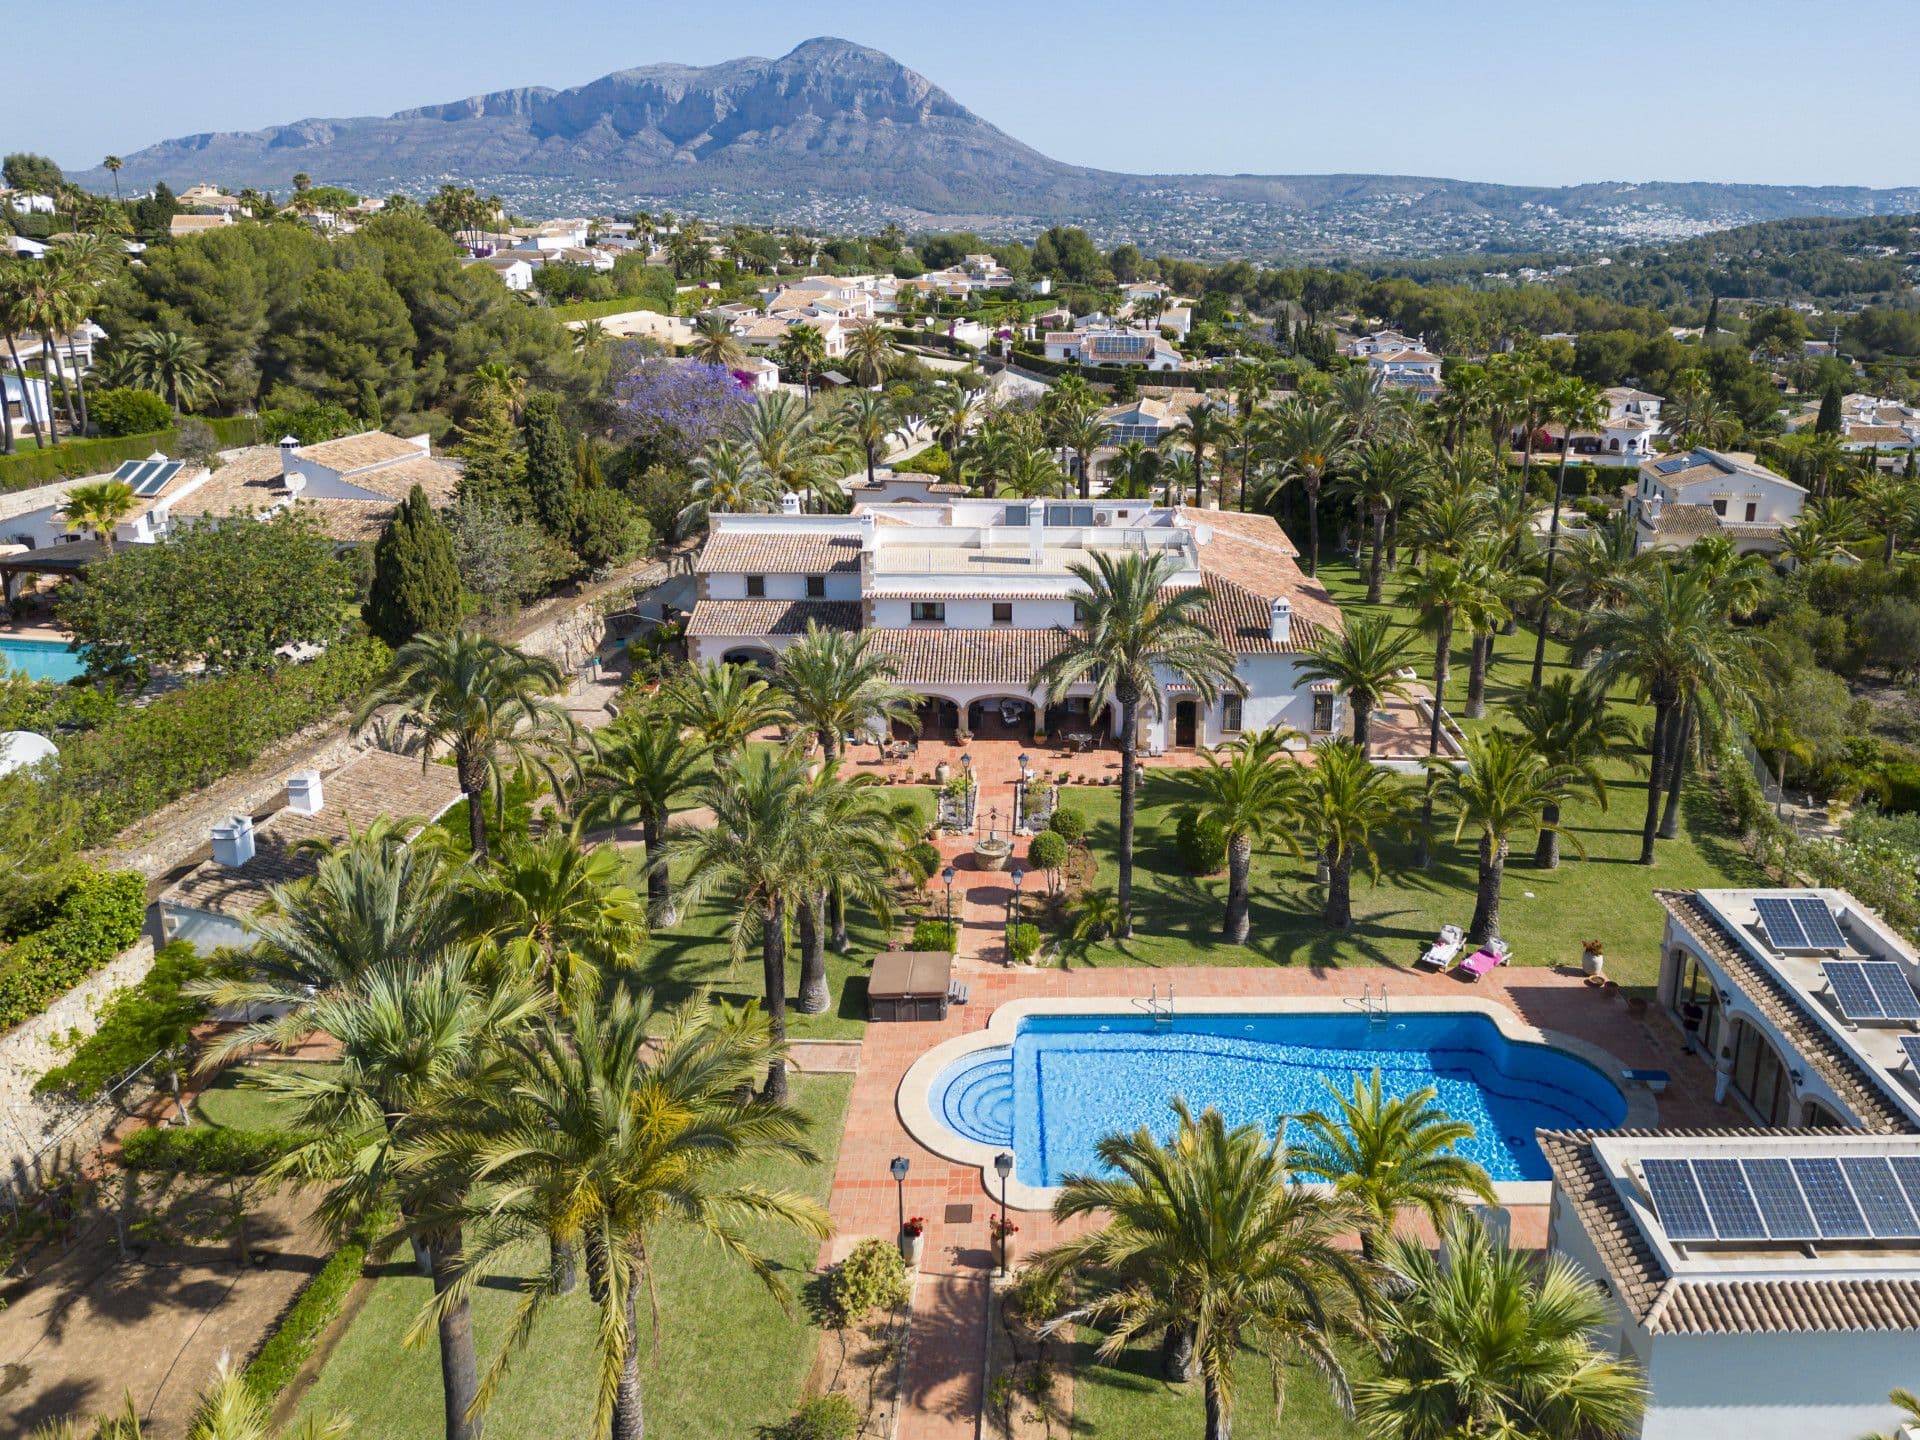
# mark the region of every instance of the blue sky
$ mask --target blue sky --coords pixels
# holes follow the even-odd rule
[[[1516,183],[1657,179],[1891,185],[1920,183],[1911,88],[1920,54],[1920,7],[1911,0],[1531,0],[1314,0],[947,0],[784,0],[695,5],[628,0],[331,0],[323,5],[271,0],[85,0],[27,5],[10,1],[0,31],[16,61],[0,94],[0,149],[38,149],[75,168],[166,138],[213,129],[251,129],[311,116],[371,115],[517,85],[575,86],[614,69],[666,60],[705,64],[743,54],[779,55],[810,35],[833,34],[888,51],[1018,138],[1064,161],[1130,171],[1409,173]]]

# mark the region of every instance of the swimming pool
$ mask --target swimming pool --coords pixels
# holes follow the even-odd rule
[[[1034,1189],[1057,1186],[1068,1173],[1098,1171],[1096,1144],[1106,1135],[1146,1125],[1162,1134],[1172,1129],[1168,1100],[1183,1095],[1195,1110],[1212,1104],[1232,1123],[1274,1125],[1281,1116],[1330,1107],[1325,1080],[1344,1090],[1378,1067],[1387,1094],[1405,1094],[1431,1085],[1448,1114],[1474,1125],[1475,1137],[1460,1146],[1498,1182],[1543,1182],[1549,1173],[1532,1135],[1536,1128],[1615,1128],[1627,1119],[1627,1100],[1600,1068],[1551,1045],[1511,1039],[1494,1017],[1478,1010],[1418,1011],[1373,1020],[1354,1009],[1269,1014],[1245,1009],[1212,1014],[1197,1000],[1195,1012],[1157,1023],[1143,1012],[1041,1013],[1018,1017],[1009,1043],[978,1045],[949,1059],[931,1078],[925,1099],[933,1121],[973,1146],[1012,1150],[1018,1183]]]
[[[62,641],[10,638],[0,638],[0,659],[9,669],[18,671],[35,680],[64,682],[83,674],[87,668],[84,657]]]

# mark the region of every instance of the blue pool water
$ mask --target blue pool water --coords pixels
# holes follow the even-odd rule
[[[1407,1014],[1374,1024],[1364,1014],[1186,1015],[1156,1027],[1146,1015],[1045,1016],[1023,1019],[1013,1044],[975,1052],[937,1076],[930,1097],[933,1112],[959,1135],[1014,1152],[1018,1179],[1033,1186],[1058,1185],[1066,1173],[1097,1171],[1096,1144],[1106,1135],[1146,1125],[1162,1135],[1171,1131],[1170,1098],[1183,1095],[1195,1112],[1211,1104],[1232,1124],[1274,1125],[1281,1115],[1331,1108],[1324,1080],[1343,1090],[1378,1068],[1387,1094],[1406,1094],[1432,1085],[1443,1110],[1475,1127],[1475,1137],[1460,1147],[1498,1181],[1547,1179],[1549,1172],[1532,1136],[1536,1128],[1613,1128],[1625,1121],[1626,1100],[1600,1070],[1563,1050],[1509,1041],[1488,1017],[1470,1014]]]
[[[0,659],[9,669],[19,671],[34,680],[64,682],[84,673],[86,666],[84,657],[62,642],[30,639],[0,638]]]

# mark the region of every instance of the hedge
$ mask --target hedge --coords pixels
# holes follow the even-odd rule
[[[264,1403],[270,1404],[292,1383],[315,1348],[322,1334],[338,1315],[351,1288],[360,1277],[372,1234],[385,1225],[385,1216],[363,1228],[336,1251],[299,1294],[242,1374],[247,1386]]]
[[[156,451],[171,454],[177,440],[177,430],[168,429],[123,437],[69,440],[56,447],[29,449],[10,456],[0,456],[0,491],[11,492],[71,478],[112,472],[124,461],[142,459]],[[258,422],[252,417],[205,419],[221,446],[229,447],[260,443]]]
[[[176,940],[162,948],[145,978],[116,995],[100,1013],[93,1033],[77,1039],[63,1062],[42,1074],[33,1087],[36,1094],[58,1093],[74,1099],[91,1100],[159,1052],[184,1047],[195,1025],[207,1013],[207,999],[186,993],[186,987],[211,976],[214,964],[185,942]]]
[[[79,802],[84,842],[100,844],[165,804],[251,764],[271,746],[355,700],[369,688],[389,663],[391,651],[377,639],[363,637],[337,642],[317,658],[264,673],[240,673],[202,681],[122,711],[110,722],[65,741],[51,782]]]
[[[93,971],[132,946],[141,935],[146,907],[145,879],[137,872],[87,870],[56,904],[48,924],[19,938],[0,955],[0,1033],[36,1015]]]
[[[657,298],[644,294],[632,294],[604,300],[571,302],[549,306],[550,313],[561,322],[599,319],[614,315],[644,310],[665,314],[658,307]]]
[[[177,1127],[160,1125],[132,1131],[122,1142],[120,1161],[127,1169],[192,1176],[241,1176],[262,1174],[306,1139],[294,1132],[274,1129],[246,1130],[220,1128],[204,1125]]]

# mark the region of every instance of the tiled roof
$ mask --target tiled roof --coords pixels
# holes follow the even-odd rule
[[[350,483],[389,498],[377,500],[301,496],[295,503],[299,512],[315,517],[323,534],[343,543],[359,543],[375,539],[414,483],[420,483],[431,504],[440,508],[452,502],[460,472],[454,463],[416,453],[415,458],[350,476]],[[225,462],[201,485],[172,506],[172,514],[183,519],[201,516],[260,515],[289,501],[279,454],[274,446],[257,446],[226,453]]]
[[[1295,562],[1290,541],[1269,517],[1188,509],[1181,511],[1192,523],[1210,525],[1213,534],[1198,549],[1203,582],[1211,598],[1201,617],[1235,653],[1272,654],[1299,653],[1311,648],[1322,630],[1339,631],[1343,626],[1340,610],[1324,587],[1304,575]],[[1272,601],[1283,596],[1290,601],[1292,613],[1289,641],[1277,643],[1270,638]]]
[[[1667,504],[1662,507],[1657,523],[1652,527],[1663,535],[1685,538],[1714,534],[1720,527],[1722,518],[1708,504]]]
[[[801,573],[808,574],[858,571],[861,539],[856,535],[833,535],[816,532],[735,533],[722,530],[710,536],[695,567],[696,573],[707,574]]]
[[[950,685],[1005,685],[1020,693],[1031,692],[1034,673],[1063,648],[1073,633],[1063,628],[1039,630],[926,628],[868,630],[870,652],[891,658],[896,664],[896,683],[911,687]]]
[[[397,501],[405,499],[414,484],[420,484],[431,503],[439,507],[451,503],[461,475],[461,467],[445,459],[418,454],[414,458],[349,475],[346,482]]]
[[[382,431],[374,430],[302,447],[295,452],[299,458],[339,472],[346,473],[367,466],[417,457],[424,453],[418,445]]]
[[[324,808],[313,816],[282,808],[256,826],[254,858],[242,867],[228,867],[206,860],[158,897],[163,904],[243,918],[266,904],[271,887],[284,885],[314,873],[318,860],[302,843],[315,840],[337,841],[379,819],[429,821],[460,799],[459,783],[452,767],[370,749],[323,780]]]
[[[1653,893],[1676,923],[1738,986],[1747,998],[1787,1039],[1798,1053],[1858,1117],[1864,1130],[1886,1134],[1909,1133],[1913,1130],[1904,1113],[1885,1097],[1876,1081],[1807,1014],[1793,992],[1752,959],[1693,891],[1657,890]]]
[[[844,601],[777,599],[727,600],[701,599],[694,604],[685,633],[694,637],[795,636],[804,634],[810,620],[827,629],[850,630],[859,628],[862,613],[858,601]]]
[[[1622,1131],[1537,1131],[1536,1140],[1554,1175],[1559,1194],[1593,1242],[1614,1289],[1631,1315],[1652,1333],[1713,1334],[1897,1331],[1920,1329],[1920,1281],[1862,1275],[1856,1278],[1815,1278],[1802,1281],[1744,1278],[1732,1273],[1670,1277],[1656,1249],[1633,1216],[1602,1160],[1593,1152],[1593,1140],[1698,1138],[1720,1135],[1753,1137],[1754,1132]]]

